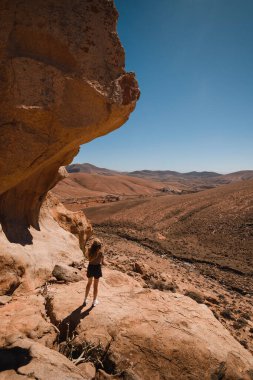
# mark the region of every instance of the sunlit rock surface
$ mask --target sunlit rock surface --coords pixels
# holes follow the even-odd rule
[[[68,164],[77,153],[80,145],[117,128],[125,122],[134,108],[139,95],[139,89],[133,73],[126,73],[124,69],[124,52],[116,32],[117,12],[111,0],[60,0],[11,0],[2,0],[0,6],[0,182],[0,219],[4,232],[12,243],[27,239],[20,230],[18,235],[13,234],[13,226],[19,228],[32,226],[39,229],[38,218],[40,207],[48,190],[54,185],[59,167]]]
[[[29,286],[37,286],[48,277],[56,262],[69,263],[82,259],[82,253],[79,248],[83,248],[92,229],[84,216],[68,212],[58,205],[47,212],[48,201],[41,212],[41,206],[48,192],[65,173],[58,174],[59,166],[69,164],[78,151],[80,145],[117,128],[125,122],[134,108],[139,95],[139,89],[133,73],[126,73],[124,69],[124,52],[116,32],[117,13],[112,0],[22,0],[2,0],[0,4],[0,198],[0,294],[10,294],[26,280]]]

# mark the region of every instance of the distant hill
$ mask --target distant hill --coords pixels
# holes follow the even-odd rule
[[[185,173],[175,172],[177,171],[163,170],[165,171],[157,170],[154,171],[150,170],[142,170],[138,171],[135,171],[126,173],[130,176],[138,177],[143,178],[150,178],[163,181],[166,180],[170,180],[174,179],[177,180],[178,178],[185,179],[190,179],[188,178],[197,179],[206,179],[211,178],[222,177],[222,174],[221,174],[214,172],[205,171],[201,172],[194,171]]]
[[[166,170],[143,170],[128,172],[121,172],[114,170],[103,168],[98,167],[94,165],[87,163],[81,164],[72,164],[67,166],[66,168],[69,173],[85,173],[94,174],[111,175],[115,175],[122,174],[137,177],[144,178],[142,177],[149,178],[166,179],[172,176],[181,177],[204,178],[208,178],[215,177],[223,175],[215,172],[204,171],[200,172],[194,171],[185,173],[181,173],[176,171]],[[246,172],[238,172],[241,173],[247,173]],[[231,174],[236,174],[235,172]]]
[[[179,172],[167,170],[161,171],[163,170],[155,170],[157,171],[149,170],[141,170],[137,171],[127,172],[127,174],[131,176],[144,177],[161,177],[176,176],[180,174]]]
[[[166,193],[171,195],[197,192],[214,188],[221,185],[253,179],[253,170],[240,171],[224,175],[215,172],[205,171],[199,172],[195,171],[184,173],[168,170],[144,170],[129,172],[120,172],[113,170],[98,167],[88,163],[82,164],[73,164],[66,167],[69,173],[69,177],[60,182],[52,191],[64,202],[70,203],[75,200],[84,204],[90,203],[92,198],[92,203],[97,202],[108,201],[111,196],[116,197],[152,196]]]
[[[136,178],[125,175],[118,174],[118,175],[101,174],[96,172],[91,173],[79,172],[71,172],[68,177],[58,183],[52,191],[56,194],[59,199],[64,202],[74,199],[92,198],[90,197],[98,198],[112,196],[149,196],[170,192],[181,192],[178,188],[172,184],[168,187],[165,188],[163,183],[149,179],[140,178]]]
[[[184,176],[196,178],[209,178],[221,176],[223,175],[215,172],[203,171],[202,172],[192,171],[193,172],[183,173],[178,173],[179,176]]]
[[[242,171],[234,172],[229,174],[223,175],[223,177],[232,182],[243,180],[248,180],[253,179],[253,170],[244,170],[246,171]]]
[[[85,163],[81,164],[72,164],[67,166],[66,169],[69,173],[84,173],[95,174],[108,175],[112,175],[119,174],[119,172],[112,170],[109,169],[96,167],[97,166],[88,163]]]
[[[184,178],[191,178],[200,179],[217,178],[221,179],[222,178],[231,181],[246,180],[253,179],[253,170],[247,170],[229,173],[230,174],[221,174],[216,172],[208,171],[194,171],[182,173],[180,172],[169,170],[140,170],[128,172],[122,172],[110,169],[97,167],[97,166],[87,163],[81,164],[72,164],[67,166],[66,168],[69,173],[87,173],[91,174],[112,175],[125,175],[137,177],[142,178],[150,178],[159,180],[165,180],[173,178],[171,177]]]

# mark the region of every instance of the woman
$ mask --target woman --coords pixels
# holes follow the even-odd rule
[[[93,299],[92,307],[93,306],[94,307],[100,302],[97,300],[98,288],[99,278],[103,276],[102,275],[101,264],[105,264],[104,259],[104,255],[102,251],[102,245],[100,240],[95,238],[91,246],[88,250],[87,255],[89,262],[87,270],[88,283],[87,284],[85,293],[84,306],[86,306],[87,299],[93,279],[94,277]]]

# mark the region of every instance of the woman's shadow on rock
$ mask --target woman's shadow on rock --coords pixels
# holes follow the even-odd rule
[[[59,343],[66,341],[67,338],[71,338],[76,328],[82,319],[83,319],[88,316],[90,312],[93,308],[93,306],[90,306],[89,308],[82,312],[84,305],[80,305],[78,308],[73,311],[66,317],[62,320],[58,326],[59,332],[60,330],[59,339]]]

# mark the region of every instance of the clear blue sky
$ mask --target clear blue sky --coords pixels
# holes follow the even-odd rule
[[[200,170],[214,170],[222,173],[246,169],[253,169],[253,0],[115,0],[119,13],[118,32],[126,53],[126,71],[135,71],[141,90],[141,97],[134,112],[127,123],[117,131],[83,146],[74,162],[89,162],[96,165],[118,170],[155,169],[166,169],[182,171]]]

